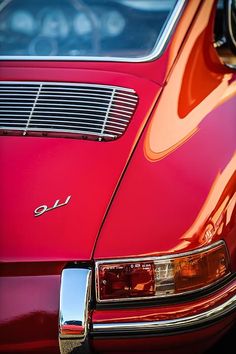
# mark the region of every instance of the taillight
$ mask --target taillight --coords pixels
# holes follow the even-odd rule
[[[229,263],[227,250],[223,240],[211,245],[197,250],[175,255],[136,259],[126,259],[114,261],[100,261],[96,262],[96,277],[97,299],[100,302],[156,298],[164,296],[171,296],[201,289],[214,283],[229,274]]]

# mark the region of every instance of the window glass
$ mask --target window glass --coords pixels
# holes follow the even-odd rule
[[[53,56],[60,57],[64,56],[75,57],[111,57],[138,58],[147,56],[154,50],[167,19],[175,5],[176,0],[0,0],[0,56],[28,56],[47,57]]]

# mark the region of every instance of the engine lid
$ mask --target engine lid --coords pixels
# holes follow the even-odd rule
[[[123,136],[115,141],[101,142],[67,138],[23,136],[2,136],[0,140],[1,184],[0,190],[1,200],[0,210],[1,238],[1,261],[12,262],[66,260],[89,260],[92,255],[98,233],[103,221],[107,208],[131,153],[160,91],[160,87],[152,82],[132,77],[130,83],[137,93],[139,100],[137,108],[127,130]]]

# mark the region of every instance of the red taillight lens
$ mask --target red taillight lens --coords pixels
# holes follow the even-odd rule
[[[99,285],[100,295],[101,299],[126,298],[145,296],[151,296],[155,295],[155,267],[153,263],[145,262],[138,263],[120,263],[100,265],[99,268]]]
[[[227,251],[224,242],[221,241],[213,245],[190,252],[177,255],[158,257],[147,260],[143,259],[135,260],[125,260],[117,262],[110,261],[106,262],[97,262],[97,297],[98,301],[102,301],[129,300],[141,298],[153,298],[170,295],[182,294],[186,292],[197,290],[214,283],[229,273],[229,264]]]

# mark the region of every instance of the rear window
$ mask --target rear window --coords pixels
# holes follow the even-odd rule
[[[160,40],[163,36],[166,26],[173,26],[177,16],[173,12],[176,6],[182,6],[183,1],[167,0],[0,0],[0,55],[2,59],[10,57],[15,58],[61,59],[66,58],[75,58],[79,59],[88,58],[141,58],[149,56],[157,47]],[[166,34],[163,39],[167,40]]]

